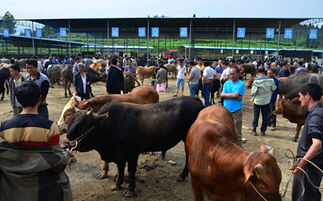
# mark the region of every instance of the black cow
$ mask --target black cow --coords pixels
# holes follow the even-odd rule
[[[195,120],[200,110],[203,109],[203,103],[196,97],[181,97],[150,105],[134,105],[117,102],[109,103],[103,106],[100,111],[96,115],[90,112],[77,112],[70,120],[68,126],[67,138],[70,140],[75,140],[92,127],[93,130],[78,144],[78,150],[84,153],[93,149],[99,152],[102,160],[109,162],[115,162],[118,167],[118,177],[112,190],[121,190],[121,186],[124,180],[124,170],[126,162],[128,163],[129,185],[127,189],[123,194],[126,198],[134,195],[135,185],[135,176],[138,157],[140,153],[161,151],[165,152],[176,145],[181,140],[185,141],[188,130]],[[187,163],[178,180],[183,181],[188,174]]]
[[[7,90],[7,96],[9,93],[9,86],[8,81],[9,83],[10,73],[9,68],[1,68],[0,71],[0,92],[1,98],[0,100],[3,100],[4,98],[5,90],[5,86]]]

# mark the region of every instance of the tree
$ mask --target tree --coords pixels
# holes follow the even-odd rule
[[[14,34],[16,32],[15,28],[16,22],[14,17],[8,10],[2,18],[2,20],[1,27],[4,28],[8,28],[10,33],[10,34]]]

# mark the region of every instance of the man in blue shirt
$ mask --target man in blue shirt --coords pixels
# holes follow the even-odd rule
[[[242,104],[242,99],[244,95],[245,87],[243,81],[239,80],[239,74],[240,72],[237,66],[230,68],[230,80],[224,83],[223,89],[221,94],[220,95],[220,96],[223,100],[223,106],[232,114],[237,134],[238,140],[238,145],[242,146],[242,110],[241,112]]]

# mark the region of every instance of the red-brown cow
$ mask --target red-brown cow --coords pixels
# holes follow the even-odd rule
[[[205,193],[210,201],[262,201],[261,195],[269,201],[280,201],[279,187],[282,177],[281,172],[274,157],[268,151],[264,145],[260,146],[259,151],[250,153],[237,145],[237,137],[232,116],[226,109],[220,106],[215,105],[206,108],[200,112],[196,120],[190,129],[186,141],[186,150],[188,154],[188,165],[191,176],[191,182],[194,193],[195,201],[203,201],[203,193]]]
[[[289,100],[278,99],[276,103],[275,112],[277,114],[282,114],[283,117],[287,119],[292,123],[296,123],[297,125],[296,129],[296,133],[293,140],[296,142],[299,136],[300,131],[302,126],[304,125],[306,117],[307,109],[301,106],[301,104],[299,100],[299,97],[296,97],[295,99]],[[322,96],[321,101],[323,104],[323,98]]]

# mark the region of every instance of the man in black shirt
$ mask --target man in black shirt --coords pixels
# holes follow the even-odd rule
[[[112,65],[111,66],[109,70],[108,78],[106,84],[106,89],[108,94],[121,94],[121,90],[123,89],[124,79],[123,74],[123,70],[119,67],[117,65],[117,59],[115,58],[113,58],[111,62]]]
[[[299,96],[300,101],[302,106],[308,109],[302,135],[300,139],[299,144],[297,150],[297,158],[301,158],[295,167],[291,168],[294,178],[292,193],[292,201],[321,201],[321,194],[319,190],[311,184],[307,177],[299,168],[302,168],[308,174],[309,178],[315,186],[319,187],[322,180],[322,172],[311,164],[306,161],[310,160],[320,168],[323,169],[323,151],[322,147],[323,135],[323,106],[320,101],[321,95],[321,88],[319,85],[312,83],[307,83],[300,87]],[[302,182],[304,185],[304,190],[301,184]]]

